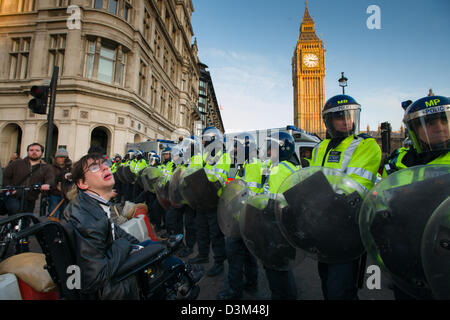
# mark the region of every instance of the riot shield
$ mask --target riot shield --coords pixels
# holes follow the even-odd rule
[[[219,198],[217,194],[221,186],[219,182],[210,182],[205,172],[204,168],[193,167],[185,170],[183,172],[180,184],[180,192],[186,202],[197,212],[204,213],[216,211]]]
[[[225,236],[236,238],[240,238],[239,220],[242,211],[245,207],[246,201],[249,196],[249,189],[247,185],[243,180],[235,179],[228,183],[224,188],[221,196],[219,200],[217,214],[219,227]]]
[[[169,200],[172,206],[176,207],[180,207],[186,203],[183,198],[180,192],[180,184],[182,176],[183,171],[187,168],[183,166],[178,166],[174,172],[170,180],[168,195],[169,193]]]
[[[239,220],[240,233],[243,240],[250,252],[265,266],[271,269],[283,271],[291,269],[302,261],[306,256],[304,252],[291,246],[282,234],[278,226],[275,216],[275,212],[276,200],[270,199],[268,195],[261,194],[255,196],[249,197],[245,206],[241,213]]]
[[[117,169],[114,175],[114,177],[118,179],[121,183],[125,184],[126,183],[125,179],[123,175],[123,171],[124,167],[120,165]]]
[[[155,185],[159,177],[163,175],[162,171],[160,170],[156,167],[148,167],[144,169],[143,170],[141,174],[142,183],[145,191],[152,192],[150,193],[155,193]]]
[[[276,209],[276,217],[282,232],[290,244],[305,251],[312,258],[325,263],[342,263],[351,261],[357,258],[365,251],[360,236],[358,222],[358,216],[364,190],[359,184],[347,175],[336,169],[317,167],[309,167],[296,172],[290,176],[281,184],[280,190],[285,190],[277,194],[278,205]]]
[[[144,185],[142,180],[142,176],[143,170],[142,170],[138,172],[135,182],[141,189],[144,189]]]
[[[432,294],[422,266],[421,249],[422,236],[427,222],[433,212],[448,196],[448,190],[450,190],[450,166],[440,165],[426,165],[401,170],[389,176],[374,187],[365,199],[361,208],[359,221],[362,240],[368,253],[391,277],[395,285],[407,293],[419,299],[430,299]]]
[[[421,254],[422,262],[426,277],[431,288],[433,296],[438,299],[446,300],[450,300],[450,196],[447,196],[447,199],[437,208],[428,221],[422,237],[421,250]]]
[[[166,212],[170,205],[169,194],[170,176],[166,175],[161,175],[157,180],[155,184],[155,193],[160,204]]]
[[[130,166],[124,166],[122,172],[125,183],[132,184],[134,183],[136,179],[136,175],[132,172]]]

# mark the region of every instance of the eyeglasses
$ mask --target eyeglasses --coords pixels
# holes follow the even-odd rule
[[[85,171],[87,171],[89,170],[90,172],[95,173],[101,170],[101,165],[103,165],[109,168],[108,163],[106,159],[103,159],[92,163],[88,166],[88,170]]]

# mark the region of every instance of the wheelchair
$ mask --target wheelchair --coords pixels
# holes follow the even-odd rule
[[[131,253],[126,261],[120,268],[115,277],[109,280],[116,283],[135,275],[140,300],[194,300],[198,297],[200,290],[189,267],[182,264],[166,269],[162,267],[163,260],[175,252],[179,247],[182,241],[182,235],[177,235],[168,239],[166,246],[162,244],[155,244]],[[69,267],[76,265],[74,239],[74,228],[68,223],[41,219],[40,222],[11,235],[16,240],[32,236],[38,241],[46,260],[46,268],[57,288],[60,299],[69,300],[88,300],[97,299],[97,292],[86,293],[69,285],[71,274]]]
[[[41,221],[31,213],[22,213],[11,216],[8,216],[4,218],[0,219],[0,262],[6,258],[13,253],[12,252],[14,249],[16,254],[28,251],[28,239],[25,237],[18,239],[13,235],[21,231],[31,224],[36,224]],[[14,248],[11,247],[14,245]]]

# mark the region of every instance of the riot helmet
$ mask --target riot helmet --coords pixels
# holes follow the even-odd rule
[[[217,141],[218,143],[223,144],[223,142],[224,142],[222,133],[217,129],[217,128],[209,126],[211,127],[206,127],[202,132],[202,142],[205,148],[209,145]]]
[[[450,114],[450,99],[443,96],[427,96],[416,101],[409,106],[406,110],[403,121],[407,128],[415,149],[419,153],[438,151],[450,151],[450,129],[448,121]]]
[[[359,103],[357,103],[355,99],[347,95],[336,95],[328,100],[325,104],[322,111],[322,117],[328,133],[331,138],[340,138],[359,134],[359,129],[360,113],[361,107]]]
[[[281,131],[270,136],[266,138],[267,155],[272,159],[272,163],[274,163],[273,160],[278,158],[279,162],[291,159],[291,158],[295,151],[295,141],[293,137],[289,133]],[[274,147],[278,154],[274,153]]]
[[[120,162],[122,159],[121,155],[120,154],[116,154],[114,157],[114,161],[116,162]]]
[[[144,152],[142,150],[138,150],[134,153],[136,160],[140,160],[144,158]]]
[[[170,147],[166,147],[162,152],[163,162],[166,163],[171,160],[171,158],[172,148]]]
[[[132,160],[135,158],[135,154],[134,150],[130,149],[131,150],[128,150],[126,155],[127,157],[127,159]]]

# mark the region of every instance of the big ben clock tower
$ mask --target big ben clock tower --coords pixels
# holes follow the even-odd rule
[[[325,67],[324,54],[325,50],[323,46],[322,40],[318,38],[315,32],[315,24],[308,11],[306,0],[305,1],[305,10],[303,20],[300,27],[300,33],[292,60],[292,67],[294,102],[294,125],[309,132],[318,134],[321,138],[325,137],[325,127],[322,120],[321,111],[324,104],[324,87]]]

